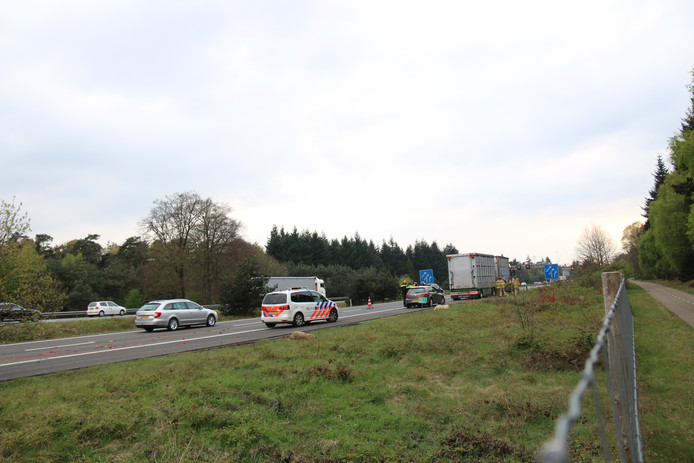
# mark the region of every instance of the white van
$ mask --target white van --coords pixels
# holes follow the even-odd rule
[[[318,292],[305,289],[277,291],[266,294],[262,302],[261,313],[261,320],[267,327],[272,328],[279,323],[287,323],[297,327],[316,320],[325,320],[330,323],[336,322],[339,316],[337,304],[327,298]]]

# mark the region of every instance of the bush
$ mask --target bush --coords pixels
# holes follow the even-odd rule
[[[227,277],[222,280],[221,297],[221,302],[222,306],[220,311],[225,315],[239,316],[252,315],[261,306],[263,297],[269,290],[266,286],[266,278],[260,274],[259,266],[254,259],[249,258],[240,264],[233,277]]]
[[[127,293],[124,304],[126,308],[138,308],[142,306],[146,302],[143,295],[139,289],[133,289]]]
[[[368,268],[360,270],[355,276],[351,282],[349,296],[352,300],[358,303],[365,303],[369,298],[380,301],[399,298],[400,293],[400,289],[397,278],[392,276],[384,270],[378,270],[372,266]]]

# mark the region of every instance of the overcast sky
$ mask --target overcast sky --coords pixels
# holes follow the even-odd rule
[[[643,201],[652,185],[658,154],[668,157],[667,142],[679,129],[691,101],[688,89],[694,64],[694,4],[691,0],[481,1],[266,1],[262,0],[132,1],[60,1],[0,0],[0,198],[9,203],[14,196],[31,218],[32,232],[53,235],[55,245],[97,233],[103,246],[141,233],[138,225],[156,201],[178,192],[192,191],[232,207],[232,217],[244,223],[243,238],[265,246],[272,226],[321,232],[329,239],[358,235],[379,245],[391,237],[404,248],[418,240],[454,245],[462,252],[478,252],[570,263],[580,236],[588,224],[600,225],[618,245],[625,227],[641,219]]]

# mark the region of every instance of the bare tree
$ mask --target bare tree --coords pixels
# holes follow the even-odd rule
[[[174,271],[178,281],[178,292],[181,297],[186,297],[186,282],[190,280],[189,273],[194,275],[196,281],[201,280],[204,300],[215,300],[218,296],[220,256],[228,254],[233,241],[237,238],[242,224],[230,217],[231,207],[225,204],[216,203],[210,198],[204,199],[194,192],[185,192],[168,196],[163,200],[157,200],[149,215],[140,224],[144,231],[157,245],[152,247],[157,259]]]
[[[157,257],[163,260],[165,264],[172,268],[178,279],[179,293],[180,297],[185,297],[186,290],[185,279],[186,270],[189,266],[192,249],[192,235],[200,219],[200,207],[202,200],[196,192],[184,192],[168,196],[163,200],[156,200],[150,214],[140,223],[146,234],[152,238],[161,245],[162,252]]]
[[[594,224],[586,227],[578,242],[576,250],[578,260],[584,263],[593,263],[602,266],[609,264],[616,253],[616,246],[605,230]]]
[[[22,202],[15,206],[15,197],[12,198],[12,203],[8,203],[0,199],[0,247],[11,240],[15,240],[23,236],[30,231],[30,220],[26,212],[21,214]]]
[[[241,226],[239,222],[229,217],[232,208],[225,204],[218,204],[207,198],[200,203],[200,221],[194,232],[194,237],[197,259],[200,264],[202,272],[204,297],[211,300],[217,299],[218,294],[219,268],[220,256],[228,251],[233,241],[237,238]]]

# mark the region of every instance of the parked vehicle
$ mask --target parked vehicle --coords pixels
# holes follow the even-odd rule
[[[261,320],[267,327],[272,328],[279,323],[288,323],[298,327],[316,320],[325,320],[330,323],[337,322],[339,315],[337,304],[318,292],[304,289],[293,290],[275,291],[265,294],[261,309]]]
[[[476,253],[447,255],[450,290],[450,295],[453,300],[485,297],[493,294],[496,284],[496,280],[501,277],[508,281],[510,277],[509,259],[507,257]]]
[[[136,312],[135,321],[135,325],[150,332],[156,328],[165,328],[171,331],[175,330],[182,326],[203,325],[210,326],[214,326],[218,320],[218,316],[216,310],[205,308],[194,302],[186,299],[172,299],[170,300],[157,300],[146,303]]]
[[[4,302],[6,303],[0,303],[0,321],[38,321],[41,317],[41,312],[33,309],[28,309],[14,303]]]
[[[435,287],[431,285],[426,285],[424,286],[418,286],[410,288],[407,293],[405,299],[405,307],[408,308],[416,306],[421,307],[431,307],[438,304],[445,304],[445,296],[443,291],[439,286]]]
[[[87,310],[87,316],[97,316],[102,317],[106,315],[118,315],[123,316],[126,312],[126,308],[119,305],[112,301],[98,301],[89,303]]]
[[[309,277],[270,277],[267,283],[267,287],[273,291],[280,291],[292,289],[306,289],[316,291],[326,297],[325,281],[315,276],[311,276]]]
[[[427,286],[430,286],[436,290],[436,291],[442,293],[440,294],[444,294],[444,290],[438,284],[434,283],[428,283]]]

